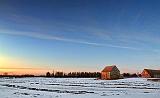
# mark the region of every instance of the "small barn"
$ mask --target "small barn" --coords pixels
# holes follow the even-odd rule
[[[146,69],[145,68],[141,74],[142,77],[145,78],[160,78],[160,70]]]
[[[105,80],[109,80],[118,79],[120,78],[120,72],[118,68],[114,65],[112,66],[106,66],[101,72],[101,79]]]

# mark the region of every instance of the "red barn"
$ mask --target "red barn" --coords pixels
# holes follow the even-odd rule
[[[144,69],[142,73],[141,74],[143,78],[160,78],[160,70],[156,70],[148,69]]]
[[[102,70],[101,75],[101,79],[105,80],[109,80],[118,79],[120,78],[120,72],[118,68],[114,65],[112,66],[107,66]]]

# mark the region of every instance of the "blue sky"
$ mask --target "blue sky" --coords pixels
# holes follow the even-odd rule
[[[158,0],[1,0],[0,3],[0,58],[3,58],[0,63],[0,67],[16,67],[43,68],[51,68],[59,70],[78,71],[98,71],[102,70],[104,66],[109,65],[116,64],[122,70],[132,70],[136,71],[141,70],[144,68],[160,68],[160,45],[160,1]],[[6,63],[7,62],[11,62],[10,64]]]

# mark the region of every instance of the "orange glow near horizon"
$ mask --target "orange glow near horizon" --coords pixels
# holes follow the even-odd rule
[[[44,67],[46,68],[40,67],[36,67],[32,66],[25,61],[26,60],[14,58],[12,57],[4,56],[0,55],[0,73],[1,75],[5,73],[7,73],[11,75],[17,75],[28,74],[39,75],[43,75],[47,72],[50,71],[48,72],[53,72],[53,70],[58,71],[63,71],[68,72],[71,71],[67,68],[62,68],[54,67],[54,69],[52,68],[46,67],[48,68]],[[31,66],[28,66],[29,65]]]
[[[27,74],[31,74],[38,75],[46,73],[47,71],[51,71],[50,70],[41,68],[27,68],[30,66],[25,66],[26,63],[22,60],[18,60],[14,58],[3,56],[5,57],[0,56],[0,74],[9,73],[7,74],[16,75]]]
[[[0,68],[0,74],[8,73],[10,75],[21,75],[28,74],[39,75],[43,75],[47,72],[49,71],[50,72],[53,70],[47,69],[33,68]]]

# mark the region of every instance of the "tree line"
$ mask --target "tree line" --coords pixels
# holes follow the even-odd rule
[[[137,73],[131,73],[133,74],[129,73],[123,73],[122,76],[124,78],[132,78],[141,77],[141,74]]]
[[[57,72],[53,73],[55,72],[52,73],[48,72],[46,73],[46,77],[53,77],[66,78],[98,78],[102,75],[101,74],[100,72],[70,72],[68,73],[60,72],[59,71]]]
[[[66,73],[58,71],[54,73],[54,70],[52,73],[48,72],[46,73],[46,77],[51,77],[66,78],[101,78],[101,73],[99,72],[72,72]],[[141,77],[141,74],[131,73],[133,74],[129,73],[125,73],[121,74],[121,77],[124,78],[128,78]]]

